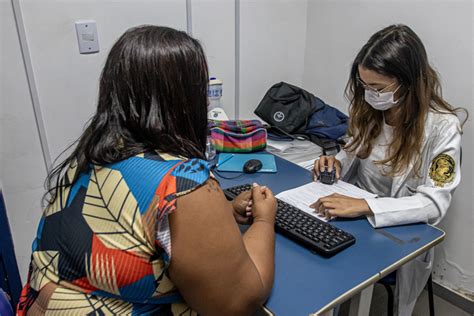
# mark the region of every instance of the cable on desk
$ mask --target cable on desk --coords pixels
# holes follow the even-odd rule
[[[223,179],[230,180],[236,179],[244,175],[244,173],[240,173],[239,175],[232,177],[226,177],[219,173],[217,170],[216,166],[214,165],[215,166],[211,166],[211,171],[219,177]]]

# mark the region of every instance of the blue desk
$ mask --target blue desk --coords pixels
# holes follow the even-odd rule
[[[417,224],[378,229],[374,229],[365,218],[352,220],[339,219],[332,221],[332,224],[354,235],[356,239],[356,244],[330,258],[325,258],[311,252],[287,238],[277,234],[275,260],[276,267],[274,288],[266,306],[278,316],[288,316],[308,315],[314,313],[320,314],[333,308],[396,269],[403,264],[442,241],[444,237],[444,232],[432,226],[424,224]],[[240,177],[236,179],[230,180],[216,176],[223,188],[254,182],[270,187],[275,194],[307,183],[312,181],[310,172],[292,163],[275,156],[278,170],[276,174],[259,173]],[[236,173],[220,173],[228,178]]]

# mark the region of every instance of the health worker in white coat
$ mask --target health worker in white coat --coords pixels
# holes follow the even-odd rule
[[[419,37],[406,25],[391,25],[374,34],[362,48],[354,60],[345,93],[350,101],[349,142],[336,156],[322,156],[315,162],[314,171],[317,176],[326,166],[330,172],[335,167],[336,177],[376,194],[377,198],[357,199],[337,194],[321,198],[312,205],[315,210],[326,217],[351,217],[366,216],[371,225],[375,228],[421,222],[437,225],[449,207],[454,190],[459,184],[461,177],[460,163],[461,125],[456,114],[459,109],[453,107],[442,98],[438,75],[429,64],[426,51]],[[411,315],[417,298],[421,292],[431,272],[433,259],[433,249],[398,268],[395,311],[399,316]]]

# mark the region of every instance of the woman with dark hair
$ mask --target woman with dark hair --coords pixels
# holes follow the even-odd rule
[[[380,227],[420,222],[436,224],[443,218],[450,204],[453,192],[461,180],[460,165],[461,127],[455,109],[442,98],[438,75],[429,64],[426,51],[419,37],[406,25],[391,25],[374,34],[358,53],[353,63],[346,91],[350,103],[349,142],[337,156],[322,156],[315,162],[314,171],[317,176],[326,166],[330,172],[335,169],[337,178],[341,178],[377,195],[374,199],[357,199],[337,194],[321,198],[312,205],[320,214],[329,217],[349,217],[366,216],[373,227]],[[416,301],[431,272],[433,249],[403,266],[397,271],[398,314],[410,316]]]
[[[246,192],[231,203],[227,201],[217,182],[212,177],[204,159],[207,131],[207,64],[201,45],[186,33],[165,27],[145,26],[127,30],[112,47],[101,76],[97,111],[81,136],[72,154],[49,174],[47,202],[34,243],[28,280],[18,306],[18,315],[56,313],[61,315],[124,314],[190,315],[197,313],[208,315],[247,315],[255,311],[271,292],[274,270],[274,222],[276,202],[270,189],[255,184],[252,192]],[[253,223],[242,237],[236,222],[247,222],[245,214],[251,210]]]

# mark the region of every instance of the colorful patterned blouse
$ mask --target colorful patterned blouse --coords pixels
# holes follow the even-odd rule
[[[207,162],[198,159],[182,160],[166,155],[146,153],[106,166],[93,166],[87,174],[82,174],[73,185],[60,191],[55,203],[46,208],[40,221],[36,238],[32,247],[32,257],[27,285],[23,289],[18,309],[18,315],[34,314],[63,315],[105,315],[142,314],[165,315],[194,315],[193,311],[185,304],[167,274],[171,256],[171,245],[168,215],[176,209],[176,199],[203,184],[210,177]],[[75,166],[69,169],[63,181],[72,181],[75,171]]]

